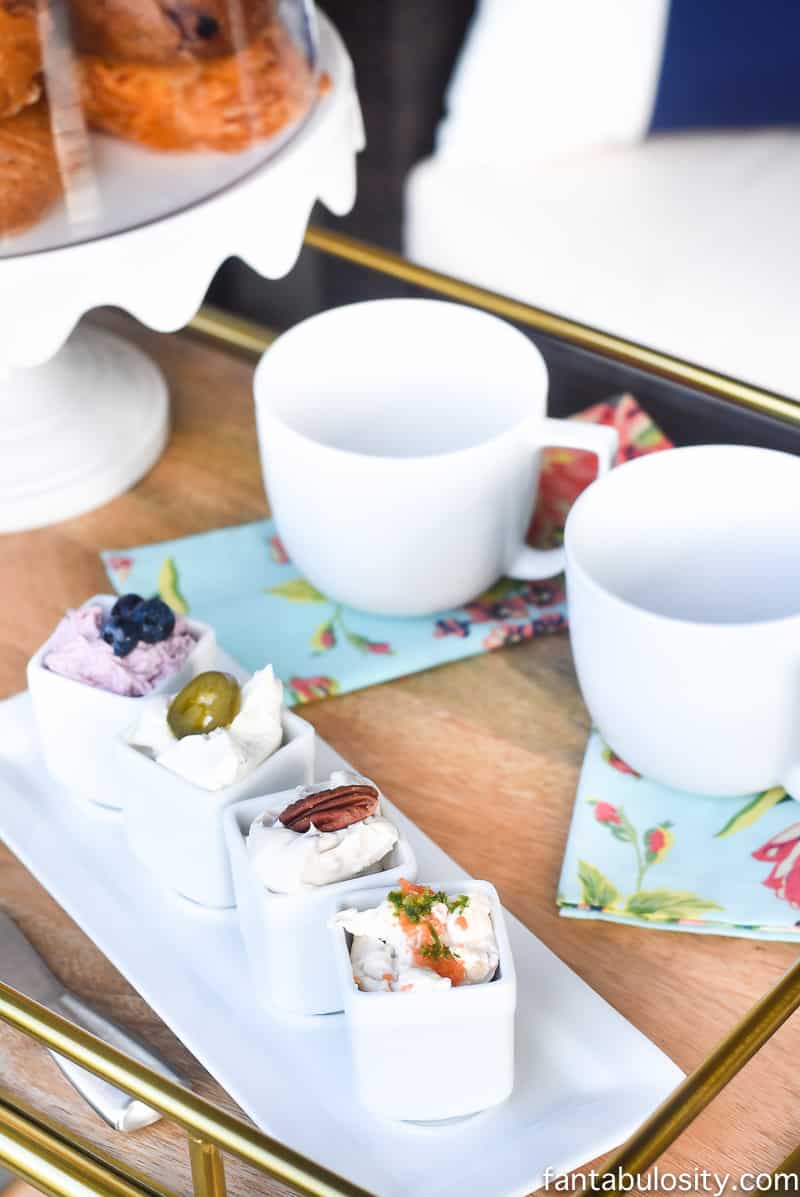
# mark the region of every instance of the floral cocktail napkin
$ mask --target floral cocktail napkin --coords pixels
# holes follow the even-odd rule
[[[175,609],[187,611],[215,627],[218,642],[251,672],[270,662],[284,683],[287,703],[300,704],[362,688],[566,627],[563,578],[537,584],[505,580],[464,608],[435,618],[382,618],[346,608],[328,599],[300,575],[287,556],[272,520],[266,520],[140,548],[117,550],[102,554],[114,589],[144,594],[160,593]]]
[[[780,788],[741,797],[722,799],[672,790],[636,774],[594,732],[590,738],[582,770],[559,886],[558,901],[562,915],[586,919],[601,919],[664,929],[800,942],[800,806]]]
[[[252,671],[270,662],[286,686],[287,701],[293,705],[357,689],[567,628],[563,578],[534,583],[505,579],[463,608],[433,617],[403,619],[372,616],[336,605],[300,576],[286,555],[273,520],[262,521],[143,547],[111,550],[101,554],[114,589],[149,594],[158,591],[171,605],[215,626],[219,643]],[[548,450],[543,464],[539,500],[529,539],[544,546],[559,540],[570,503],[592,479],[597,460],[591,454],[567,450]],[[630,395],[589,409],[578,418],[616,426],[620,436],[619,462],[668,447],[669,443]]]

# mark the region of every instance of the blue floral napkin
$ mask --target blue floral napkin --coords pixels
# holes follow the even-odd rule
[[[215,626],[219,642],[251,671],[271,662],[286,686],[288,702],[295,704],[357,689],[541,635],[563,630],[566,626],[563,578],[536,583],[504,580],[465,607],[437,617],[409,618],[378,617],[348,609],[326,598],[299,574],[288,558],[271,519],[139,548],[106,551],[101,556],[114,589],[145,594],[159,592],[173,606]]]
[[[800,941],[800,807],[779,787],[760,794],[722,799],[673,790],[639,776],[594,733],[590,738],[582,771],[559,884],[558,903],[563,916],[613,921],[663,929],[787,941]]]

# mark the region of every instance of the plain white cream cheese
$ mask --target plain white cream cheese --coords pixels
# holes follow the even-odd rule
[[[277,815],[268,812],[255,820],[250,828],[247,841],[248,854],[253,871],[264,887],[272,892],[290,894],[299,892],[308,887],[319,887],[378,871],[399,840],[398,830],[392,822],[379,813],[337,831],[321,832],[312,824],[304,834],[284,827]],[[348,784],[374,784],[357,775],[338,770],[324,783],[299,789],[296,794],[305,796]]]
[[[159,696],[144,701],[138,722],[127,738],[132,746],[149,754],[159,764],[201,788],[216,791],[237,783],[247,776],[280,746],[283,736],[281,717],[283,688],[270,665],[254,674],[242,688],[240,710],[228,728],[218,728],[208,733],[186,736],[180,739],[174,736],[166,719],[171,697]]]

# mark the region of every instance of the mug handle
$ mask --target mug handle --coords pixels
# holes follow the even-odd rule
[[[597,478],[602,477],[612,467],[619,442],[618,429],[609,426],[550,418],[546,418],[540,426],[543,436],[536,448],[559,447],[588,451],[596,455],[598,462]],[[505,571],[509,577],[530,580],[537,580],[549,578],[561,572],[565,566],[565,551],[563,547],[541,550],[521,543],[513,553]]]

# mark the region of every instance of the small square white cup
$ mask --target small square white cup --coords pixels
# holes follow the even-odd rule
[[[297,797],[293,789],[233,805],[225,814],[225,833],[235,888],[238,917],[253,981],[260,1001],[270,1010],[306,1016],[340,1012],[343,1007],[334,949],[328,922],[338,908],[341,895],[380,885],[396,886],[402,876],[413,882],[417,872],[416,858],[409,841],[401,834],[382,872],[309,889],[295,895],[269,892],[253,871],[246,844],[249,827],[257,817],[267,811],[277,815]]]
[[[309,723],[284,708],[281,715],[283,738],[281,746],[240,782],[213,792],[187,781],[127,742],[124,736],[117,737],[117,771],[121,791],[124,826],[129,846],[136,857],[163,886],[205,907],[224,908],[235,906],[235,895],[223,828],[223,814],[228,807],[247,798],[271,793],[288,787],[309,784],[313,778],[315,754],[315,732]]]
[[[217,656],[216,636],[213,628],[198,621],[187,620],[198,640],[182,668],[144,697],[134,697],[118,695],[57,674],[43,664],[52,637],[36,652],[27,665],[27,678],[45,762],[51,775],[79,797],[112,809],[120,809],[116,738],[135,722],[141,702],[158,693],[175,694],[195,675],[215,667]],[[107,614],[116,601],[117,595],[94,595],[81,608],[99,604]]]
[[[358,1096],[365,1109],[392,1120],[437,1121],[473,1114],[500,1103],[512,1093],[514,1078],[514,1026],[516,1003],[516,976],[502,909],[495,887],[484,881],[466,880],[431,887],[452,896],[482,892],[488,896],[499,953],[499,969],[492,982],[416,992],[362,992],[355,984],[349,952],[351,936],[339,927],[328,928],[333,938]],[[349,908],[361,910],[377,906],[389,892],[387,888],[344,893],[337,903],[336,912]]]

